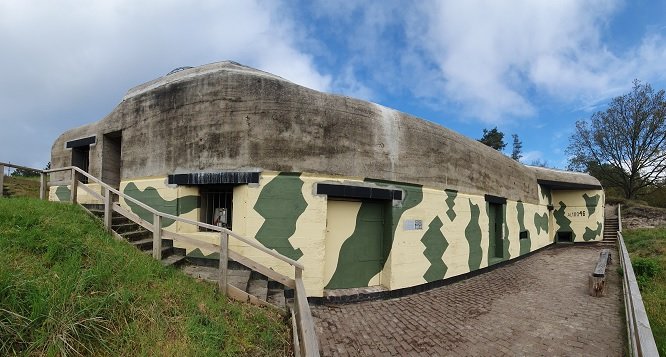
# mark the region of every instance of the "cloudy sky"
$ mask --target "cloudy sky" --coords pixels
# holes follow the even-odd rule
[[[76,1],[0,0],[0,160],[41,168],[49,161],[51,144],[62,131],[101,119],[115,107],[129,88],[166,74],[175,67],[200,65],[228,59],[266,71],[311,88],[365,99],[430,120],[477,139],[484,129],[496,126],[508,136],[517,133],[523,142],[524,161],[545,160],[550,166],[563,167],[567,164],[564,152],[576,120],[589,118],[592,113],[603,109],[610,98],[630,91],[632,79],[639,79],[659,89],[666,88],[666,2],[645,0],[559,1],[367,1],[360,5],[348,0],[294,1],[138,1],[134,0]]]

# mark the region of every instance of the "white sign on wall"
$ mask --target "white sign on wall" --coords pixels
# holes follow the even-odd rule
[[[405,220],[404,223],[404,230],[422,230],[423,228],[422,220],[413,219],[411,220]]]

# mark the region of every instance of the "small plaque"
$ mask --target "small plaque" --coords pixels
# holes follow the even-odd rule
[[[405,220],[404,225],[404,230],[422,230],[423,228],[422,229],[423,223],[422,225],[422,220]]]

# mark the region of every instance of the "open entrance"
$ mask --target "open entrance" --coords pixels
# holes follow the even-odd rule
[[[489,202],[488,212],[489,216],[489,231],[490,245],[489,254],[496,258],[503,258],[503,210],[503,205],[495,203]]]
[[[230,184],[225,184],[223,185],[202,185],[199,187],[201,200],[200,220],[206,223],[226,228],[232,230],[233,199],[233,193],[234,185]]]
[[[103,136],[102,163],[102,181],[117,189],[119,188],[121,179],[121,157],[122,135],[122,131],[117,131],[115,132],[108,133]]]
[[[90,145],[83,145],[85,146],[72,147],[72,157],[71,162],[72,166],[75,166],[86,172],[89,172],[90,154]],[[88,177],[81,175],[77,175],[80,182],[87,184],[88,182]]]
[[[569,243],[573,242],[572,232],[568,231],[558,231],[556,234],[556,242],[569,242]]]

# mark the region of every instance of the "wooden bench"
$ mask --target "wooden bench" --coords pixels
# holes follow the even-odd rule
[[[611,253],[609,249],[602,249],[599,256],[596,266],[593,273],[589,275],[589,292],[591,296],[597,297],[604,296],[606,292],[605,276],[605,272],[608,264],[611,264],[612,260],[611,257]]]

